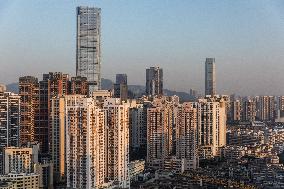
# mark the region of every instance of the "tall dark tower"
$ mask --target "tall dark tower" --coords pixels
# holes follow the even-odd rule
[[[152,95],[150,96],[157,95],[163,95],[163,72],[162,68],[156,67],[151,67],[146,69],[146,95]]]
[[[212,96],[216,95],[216,75],[215,62],[215,58],[206,58],[205,65],[205,95],[210,95]]]

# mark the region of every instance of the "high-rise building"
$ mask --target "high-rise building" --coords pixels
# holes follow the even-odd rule
[[[119,188],[130,188],[129,167],[129,112],[130,104],[122,101],[116,98],[109,98],[104,101],[103,108],[106,112],[108,131],[107,144],[108,144],[107,151],[107,158],[108,156],[107,165],[107,176],[108,180],[116,181]]]
[[[278,101],[277,99],[278,103],[278,108],[280,111],[284,111],[284,96],[278,96]]]
[[[187,102],[180,105],[178,111],[177,115],[176,134],[176,157],[179,159],[183,159],[184,163],[184,171],[197,168],[199,163],[198,163],[197,130],[198,119],[197,108],[197,103],[191,103]]]
[[[144,104],[137,104],[137,106],[130,109],[130,145],[132,149],[138,149],[144,147],[146,147],[147,143],[147,126],[145,109],[143,105]]]
[[[39,86],[38,79],[34,77],[30,76],[19,77],[19,95],[21,98],[20,107],[21,111],[20,116],[20,144],[24,144],[28,142],[35,141],[35,135],[36,131],[35,127],[35,119],[40,119],[38,118],[39,114]]]
[[[52,189],[54,188],[53,179],[53,164],[51,162],[47,162],[41,162],[34,165],[34,172],[39,175],[39,184],[40,188],[45,189]]]
[[[49,118],[51,110],[50,108],[51,98],[56,96],[60,96],[69,94],[70,86],[68,74],[63,74],[60,72],[51,72],[47,74],[43,74],[43,79],[39,83],[37,78],[31,76],[21,77],[19,83],[19,94],[21,97],[21,119],[20,136],[20,140],[21,144],[29,142],[38,141],[40,144],[40,151],[43,153],[47,153],[49,149],[49,135],[53,131],[49,129]]]
[[[60,72],[50,72],[47,74],[43,74],[43,80],[39,82],[39,115],[35,121],[36,130],[35,137],[36,135],[35,140],[41,143],[41,152],[46,154],[49,150],[49,137],[53,131],[51,130],[49,125],[51,108],[51,98],[54,97],[58,96],[67,95],[69,92],[69,78],[68,74],[64,74]]]
[[[101,36],[101,30],[100,26],[101,22],[101,10],[100,8],[80,6],[81,7],[77,7],[77,40],[76,63],[76,76],[86,77],[89,85],[89,94],[96,90],[99,90],[101,87],[101,44],[100,40]]]
[[[37,144],[29,144],[25,147],[6,147],[4,150],[4,174],[13,173],[28,173],[26,174],[34,173],[34,166],[37,162],[38,164],[39,145]]]
[[[107,172],[106,161],[107,157],[105,151],[107,147],[105,140],[106,135],[105,122],[105,114],[103,110],[96,107],[95,102],[92,98],[86,98],[81,95],[68,95],[65,100],[66,106],[66,110],[65,114],[66,118],[66,148],[67,182],[67,188],[97,188],[105,182]]]
[[[231,101],[230,104],[230,110],[228,120],[233,121],[240,121],[241,119],[241,104],[240,100],[233,100],[235,101]]]
[[[125,74],[116,74],[116,83],[114,85],[114,97],[116,98],[120,98],[120,99],[125,101],[126,99],[127,101],[128,96],[128,92],[127,79],[127,75]]]
[[[87,95],[89,94],[87,78],[85,77],[78,76],[76,77],[71,77],[71,85],[70,94],[72,95],[79,94],[83,95]]]
[[[215,62],[215,58],[206,58],[205,65],[205,95],[212,95],[210,96],[216,95],[216,71]]]
[[[198,140],[199,154],[200,158],[204,159],[209,158],[220,155],[220,148],[226,146],[226,102],[221,98],[219,99],[214,97],[214,98],[199,99],[198,102],[198,129],[197,134]]]
[[[163,72],[162,68],[156,67],[151,67],[146,69],[146,95],[152,96],[157,95],[162,95],[163,93]]]
[[[106,98],[103,103],[97,101],[93,98],[87,98],[82,95],[68,95],[64,97],[64,102],[58,102],[66,104],[62,110],[66,118],[65,120],[66,128],[66,166],[67,187],[74,188],[101,188],[107,184],[112,183],[119,188],[130,188],[129,169],[129,104],[121,101],[120,99],[114,98]],[[60,150],[55,143],[56,150],[60,152]],[[55,119],[54,123],[59,121]]]
[[[119,84],[126,84],[127,86],[127,75],[125,74],[116,74],[116,83]]]
[[[255,97],[255,99],[257,112],[256,115],[256,119],[263,121],[274,121],[275,115],[275,107],[274,96],[259,96]]]
[[[163,169],[165,160],[169,157],[174,154],[173,135],[173,130],[175,123],[174,109],[176,104],[175,97],[167,97],[163,96],[154,99],[152,103],[152,107],[147,108],[147,163],[150,167],[158,169]]]
[[[15,146],[15,147],[19,146],[19,139],[20,117],[20,96],[10,92],[4,92],[4,88],[2,92],[0,90],[0,173],[3,169],[2,165],[3,165],[2,159],[3,161],[3,151],[5,147]]]
[[[55,97],[51,98],[51,104],[50,109],[51,107],[50,118],[50,131],[49,142],[49,152],[51,159],[53,163],[54,181],[56,184],[60,183],[64,183],[66,180],[66,138],[65,133],[66,135],[65,114],[65,98],[66,97],[63,96],[59,97]]]
[[[242,121],[248,121],[252,122],[255,121],[256,114],[256,110],[255,103],[253,100],[247,99],[243,101],[242,106]]]

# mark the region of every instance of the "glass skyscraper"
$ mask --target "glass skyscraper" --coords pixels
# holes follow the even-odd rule
[[[205,95],[212,95],[210,96],[216,95],[216,77],[215,62],[215,58],[206,58],[205,65]]]
[[[101,89],[101,58],[100,35],[101,10],[100,8],[80,6],[81,7],[77,7],[77,38],[76,61],[76,76],[86,77],[88,82],[89,88],[89,95],[95,90]]]

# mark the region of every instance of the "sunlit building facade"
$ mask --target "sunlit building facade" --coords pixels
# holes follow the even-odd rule
[[[93,91],[101,89],[101,40],[100,42],[101,34],[101,27],[100,29],[101,21],[101,8],[80,6],[81,7],[77,7],[77,38],[76,61],[76,76],[86,77],[89,85],[89,93],[90,95]]]

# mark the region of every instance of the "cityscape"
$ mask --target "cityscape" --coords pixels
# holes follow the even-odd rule
[[[103,29],[103,10],[94,2],[91,6],[79,5],[75,8],[73,20],[76,24],[76,38],[70,40],[76,41],[74,75],[57,70],[18,76],[13,84],[0,84],[0,189],[142,189],[216,189],[230,188],[245,189],[271,189],[284,188],[284,95],[257,95],[219,94],[217,80],[219,71],[218,58],[204,55],[201,63],[204,70],[194,70],[204,76],[203,91],[188,89],[189,93],[166,89],[166,67],[162,63],[143,68],[145,85],[131,85],[127,72],[116,72],[114,82],[103,77],[102,70],[104,70],[102,41]],[[179,77],[178,72],[174,77]]]

